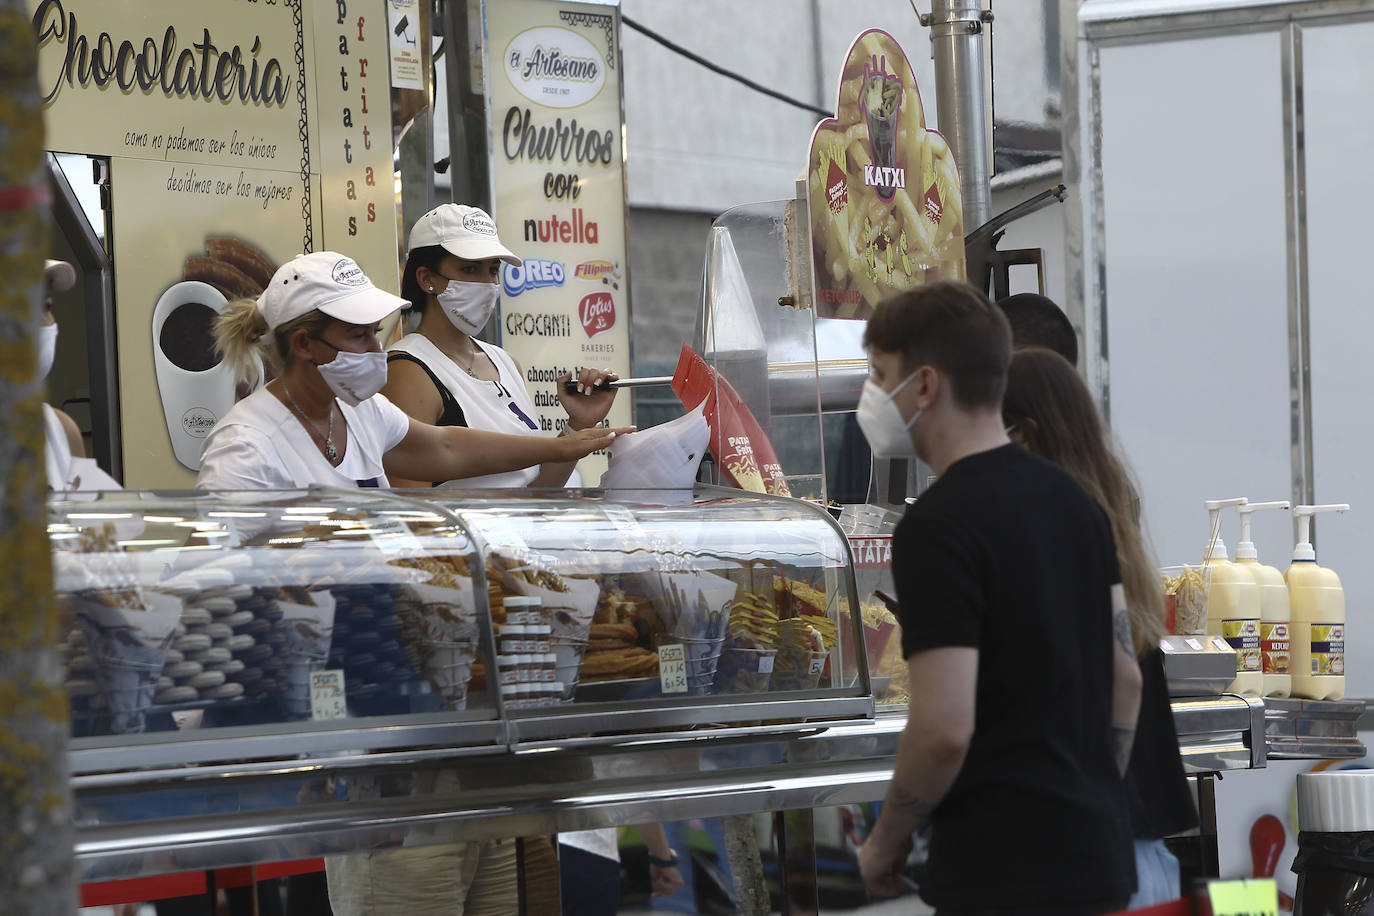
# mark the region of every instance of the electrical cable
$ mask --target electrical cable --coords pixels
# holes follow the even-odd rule
[[[642,34],[666,48],[724,77],[738,82],[758,92],[793,106],[826,118],[834,117],[834,112],[806,103],[761,85],[743,76],[710,61],[622,14],[620,19],[625,25]]]

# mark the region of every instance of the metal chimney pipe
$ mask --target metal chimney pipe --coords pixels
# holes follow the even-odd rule
[[[931,27],[939,129],[949,143],[959,169],[965,232],[970,232],[991,219],[989,143],[983,41],[984,24],[991,21],[991,12],[985,13],[979,0],[932,0],[932,13],[921,22]]]

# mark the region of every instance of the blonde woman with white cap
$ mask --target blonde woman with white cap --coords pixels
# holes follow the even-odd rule
[[[517,267],[523,262],[500,242],[494,221],[482,209],[447,203],[424,214],[411,230],[408,256],[402,279],[402,294],[412,312],[420,316],[418,327],[391,347],[389,358],[390,377],[383,393],[412,418],[441,426],[459,426],[543,438],[521,368],[503,348],[476,339],[496,309],[502,262]],[[564,382],[572,378],[570,372],[557,379],[556,393],[567,414],[569,431],[596,427],[606,418],[616,391],[596,391],[597,383],[618,378],[608,371],[588,368],[578,374],[578,394],[565,391]],[[573,469],[572,463],[544,461],[502,473],[451,481],[447,485],[471,488],[543,486],[564,487]],[[437,478],[395,479],[395,485],[426,487],[443,482]]]
[[[295,488],[313,484],[389,487],[389,476],[441,480],[495,473],[545,461],[567,463],[608,445],[620,430],[597,428],[557,438],[518,437],[464,428],[441,428],[413,420],[378,393],[386,383],[387,363],[377,336],[381,320],[406,303],[375,287],[352,259],[332,251],[300,255],[280,268],[260,298],[232,303],[216,322],[217,345],[243,378],[251,375],[254,351],[270,338],[282,375],[236,404],[214,428],[202,449],[198,486],[205,489]]]

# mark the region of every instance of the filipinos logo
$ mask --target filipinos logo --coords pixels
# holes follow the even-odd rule
[[[613,328],[616,321],[616,309],[612,295],[608,292],[597,292],[585,296],[579,304],[578,313],[582,327],[589,339]]]
[[[583,36],[567,29],[546,26],[528,29],[515,37],[506,47],[504,57],[506,77],[514,88],[531,101],[555,108],[572,108],[586,104],[598,95],[606,82],[605,67],[601,53]]]
[[[610,261],[604,259],[587,261],[580,263],[575,267],[574,276],[578,279],[588,281],[594,281],[609,277],[619,277],[618,267]]]
[[[562,286],[565,281],[565,269],[561,262],[551,260],[527,259],[519,266],[509,264],[505,266],[502,279],[503,290],[509,297],[516,297],[529,290],[552,286]]]

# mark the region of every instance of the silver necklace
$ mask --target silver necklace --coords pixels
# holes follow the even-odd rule
[[[478,378],[473,369],[476,359],[480,355],[484,355],[484,352],[474,343],[473,345],[474,351],[467,365],[464,366],[462,363],[458,363],[460,367],[464,369],[469,376],[474,379]],[[453,356],[456,363],[456,352]]]
[[[303,411],[295,401],[284,379],[282,385],[292,406],[300,417],[318,434],[323,436],[325,444],[324,453],[332,463],[338,460],[338,452],[332,440],[332,434],[334,422],[334,407],[331,399],[327,432],[322,433],[319,428]]]

